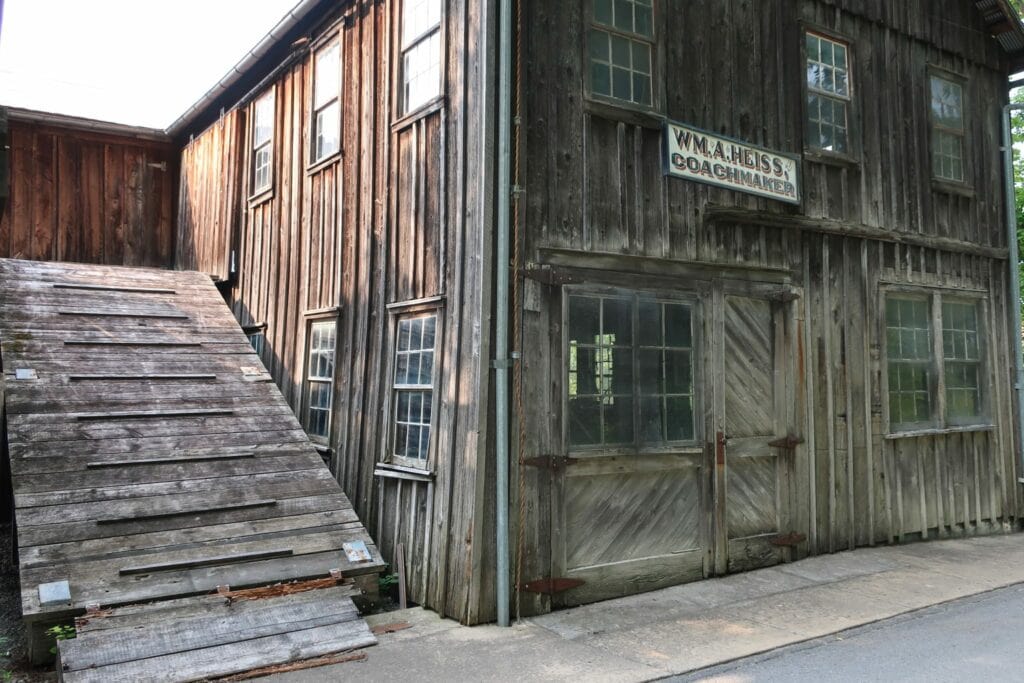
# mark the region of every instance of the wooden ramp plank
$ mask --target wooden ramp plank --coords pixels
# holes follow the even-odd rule
[[[244,591],[132,606],[89,615],[77,621],[78,638],[59,642],[59,671],[64,682],[192,681],[244,673],[254,669],[291,663],[374,645],[376,639],[350,599],[355,589],[328,578],[305,583],[278,586],[254,593]]]
[[[267,372],[209,277],[201,273],[33,262],[0,259],[0,352],[4,376],[8,442],[19,534],[23,613],[28,621],[47,623],[83,613],[89,603],[111,608],[143,600],[170,603],[221,586],[259,586],[326,575],[335,568],[357,577],[384,569],[377,549]],[[345,630],[338,624],[310,622],[297,631],[270,633],[255,628],[245,642],[206,641],[196,653],[163,652],[145,660],[147,667],[166,657],[151,670],[138,663],[128,681],[194,661],[198,678],[225,659],[261,663],[288,661],[292,648],[316,657],[365,641],[366,629]],[[71,585],[71,605],[42,607],[35,589],[40,582],[67,579]],[[351,563],[342,551],[342,542],[363,541],[372,555],[370,562]],[[108,662],[80,680],[119,680],[103,674]],[[36,379],[16,379],[15,369],[31,370]]]

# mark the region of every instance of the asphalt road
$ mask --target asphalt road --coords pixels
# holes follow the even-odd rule
[[[723,683],[814,681],[919,681],[933,683],[948,681],[1024,681],[1024,583],[938,606],[819,639],[671,679],[675,681],[701,681]]]

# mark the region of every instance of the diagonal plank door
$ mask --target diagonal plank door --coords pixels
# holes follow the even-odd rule
[[[757,295],[728,294],[719,290],[716,294],[716,321],[720,334],[717,346],[716,399],[716,573],[734,572],[777,563],[783,560],[785,549],[775,544],[788,527],[788,507],[791,458],[787,449],[777,444],[787,433],[786,385],[789,379],[785,371],[788,350],[784,306]]]

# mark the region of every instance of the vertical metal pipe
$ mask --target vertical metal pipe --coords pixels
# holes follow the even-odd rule
[[[1004,108],[1002,125],[1003,129],[1002,141],[1005,169],[1005,184],[1007,220],[1007,235],[1009,252],[1010,290],[1009,294],[1012,311],[1013,328],[1010,332],[1013,342],[1015,373],[1015,386],[1017,401],[1017,422],[1019,470],[1018,475],[1024,474],[1024,399],[1024,360],[1022,360],[1020,281],[1014,170],[1013,165],[1013,145],[1011,119],[1011,112],[1024,110],[1024,105],[1007,104]]]
[[[509,507],[509,372],[510,360],[508,356],[510,230],[510,204],[512,188],[510,179],[511,137],[512,0],[500,0],[499,20],[498,157],[497,198],[496,319],[495,367],[496,377],[496,468],[497,472],[496,511],[496,542],[497,570],[496,585],[498,625],[510,626],[510,598]]]

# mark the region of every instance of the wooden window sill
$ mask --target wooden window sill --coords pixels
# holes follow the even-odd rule
[[[274,190],[272,186],[255,194],[250,196],[247,201],[250,209],[255,208],[260,205],[273,199],[274,197]]]
[[[392,132],[397,132],[406,128],[412,125],[416,122],[433,114],[443,109],[446,105],[446,95],[440,94],[429,101],[421,105],[414,110],[404,114],[394,121],[391,126]]]
[[[860,166],[861,160],[857,157],[851,155],[812,148],[805,148],[803,154],[805,161],[839,167],[851,168]]]
[[[584,101],[584,110],[588,113],[607,119],[621,122],[655,130],[661,130],[665,125],[666,117],[652,108],[622,100],[607,100],[590,94]]]
[[[314,162],[309,165],[306,170],[306,175],[313,175],[339,162],[342,156],[341,150],[324,158]]]
[[[432,482],[435,477],[434,473],[428,470],[388,463],[377,463],[374,472],[375,477],[391,479],[396,479],[428,482]]]
[[[933,191],[952,195],[956,195],[971,199],[975,198],[975,192],[973,187],[964,183],[960,183],[955,181],[937,178],[932,178],[932,187]]]

